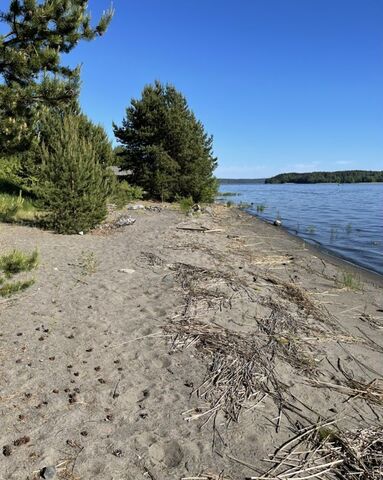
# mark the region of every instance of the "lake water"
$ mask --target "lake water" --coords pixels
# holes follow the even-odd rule
[[[239,202],[253,204],[246,210],[250,213],[271,222],[278,218],[281,220],[284,228],[308,242],[323,247],[328,251],[353,263],[383,275],[383,184],[368,184],[280,184],[244,184],[220,185],[220,192],[234,192],[240,195],[220,197],[225,201]]]

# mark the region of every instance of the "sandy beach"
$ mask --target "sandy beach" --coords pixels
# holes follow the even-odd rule
[[[259,478],[305,478],[338,467],[336,453],[315,451],[315,442],[308,434],[332,430],[353,439],[383,431],[383,279],[321,253],[298,239],[235,208],[216,205],[204,213],[191,218],[169,206],[128,212],[137,222],[121,228],[100,229],[86,235],[64,236],[24,226],[1,224],[0,254],[15,248],[28,251],[38,248],[41,263],[34,274],[36,285],[15,297],[0,300],[0,478],[6,480],[36,480],[44,467],[55,467],[55,478],[71,480],[167,480],[171,479],[236,480]],[[281,457],[270,458],[278,448],[300,436],[317,460],[313,468],[294,451],[293,473],[269,469],[278,466]],[[290,442],[278,455],[295,446]],[[346,278],[353,278],[353,287],[347,286]]]

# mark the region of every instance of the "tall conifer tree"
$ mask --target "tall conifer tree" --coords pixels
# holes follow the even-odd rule
[[[131,181],[144,188],[148,193],[157,198],[165,200],[174,200],[177,196],[184,197],[191,197],[196,201],[212,201],[217,189],[217,182],[213,175],[217,162],[212,150],[213,138],[206,133],[202,124],[190,109],[184,96],[171,85],[163,85],[157,80],[154,85],[149,85],[144,88],[141,99],[133,99],[121,126],[114,125],[114,134],[124,148],[119,154],[123,159],[123,167],[132,171]]]
[[[0,20],[8,26],[8,32],[0,37],[0,77],[3,81],[0,85],[0,155],[26,150],[36,133],[35,128],[39,118],[50,108],[65,108],[75,103],[79,89],[79,68],[72,69],[61,64],[61,55],[69,52],[82,40],[91,40],[105,32],[113,15],[113,10],[106,11],[96,27],[91,26],[87,0],[11,0],[7,11],[0,12]]]

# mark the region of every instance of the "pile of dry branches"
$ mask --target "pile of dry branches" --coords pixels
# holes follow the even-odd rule
[[[174,322],[165,327],[166,332],[174,336],[173,344],[174,348],[187,348],[193,345],[204,355],[209,355],[210,361],[210,366],[203,382],[195,391],[199,397],[207,401],[211,406],[205,410],[186,412],[188,420],[205,417],[207,423],[220,410],[224,411],[229,422],[238,420],[242,408],[247,406],[250,399],[253,405],[264,397],[269,388],[270,379],[274,376],[273,368],[267,356],[267,351],[263,352],[256,336],[245,336],[216,325],[208,325],[194,319],[188,321]]]
[[[290,441],[278,449],[271,459],[265,461],[272,462],[273,466],[261,475],[249,478],[253,480],[291,480],[324,479],[333,480],[338,479],[381,480],[383,475],[383,432],[381,428],[371,427],[355,431],[340,432],[331,427],[334,422],[306,428]]]

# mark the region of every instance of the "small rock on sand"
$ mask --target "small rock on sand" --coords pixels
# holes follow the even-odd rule
[[[139,204],[131,205],[131,204],[126,207],[128,211],[129,210],[144,210],[145,208],[145,206],[141,204]]]
[[[53,466],[46,466],[48,467],[44,467],[40,472],[40,478],[47,480],[51,480],[51,479],[55,478],[56,474],[56,468]]]
[[[131,274],[135,273],[135,270],[134,269],[122,268],[123,269],[119,269],[118,272],[123,273]]]

